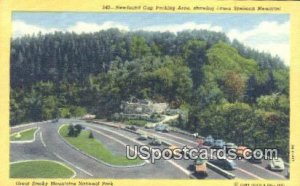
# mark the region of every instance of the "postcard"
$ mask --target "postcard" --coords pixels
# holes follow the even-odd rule
[[[67,186],[184,185],[277,186],[295,186],[300,184],[299,175],[300,168],[298,158],[300,91],[299,87],[300,69],[300,1],[202,1],[184,0],[180,2],[148,0],[144,2],[132,1],[90,1],[86,2],[62,0],[26,1],[1,1],[0,25],[1,97],[1,123],[0,138],[2,142],[1,149],[0,186]]]

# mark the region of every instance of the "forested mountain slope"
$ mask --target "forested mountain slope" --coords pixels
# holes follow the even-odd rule
[[[241,144],[251,144],[256,147],[277,146],[287,158],[288,144],[289,118],[289,70],[279,58],[250,49],[237,41],[230,42],[225,34],[207,31],[181,32],[177,34],[152,32],[122,32],[115,29],[109,30],[86,34],[64,33],[59,32],[45,35],[29,36],[13,39],[11,49],[11,125],[32,121],[44,120],[59,117],[65,117],[80,116],[87,112],[108,117],[119,111],[121,100],[127,100],[131,96],[150,99],[159,102],[168,102],[173,107],[187,110],[187,116],[175,125],[188,130],[211,134]]]

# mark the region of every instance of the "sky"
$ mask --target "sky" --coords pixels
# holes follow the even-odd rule
[[[203,29],[220,32],[224,32],[231,40],[236,39],[245,44],[260,51],[269,52],[274,56],[278,55],[288,66],[290,62],[290,46],[289,48],[290,23],[288,14],[185,14],[142,13],[80,13],[70,12],[66,13],[50,12],[37,13],[27,12],[18,12],[13,14],[13,38],[20,37],[27,34],[40,33],[52,33],[56,31],[83,33],[95,32],[112,28],[117,28],[124,31],[135,31],[139,30],[150,31],[170,32],[175,33],[185,30],[199,30]]]

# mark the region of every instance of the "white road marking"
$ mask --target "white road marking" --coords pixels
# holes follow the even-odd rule
[[[188,177],[191,173],[191,172],[187,170],[178,164],[176,163],[172,160],[168,160],[168,162],[172,164],[172,165],[176,167],[186,174]]]
[[[181,137],[180,137],[170,134],[165,133],[165,135],[173,137],[184,141],[192,143],[198,145],[198,143],[197,142],[186,139],[185,139]]]
[[[86,171],[83,169],[75,165],[69,161],[61,157],[61,156],[54,152],[52,152],[56,157],[67,163],[71,165],[77,169],[83,172],[92,177],[93,175],[87,171]],[[40,132],[40,138],[42,143],[45,148],[47,148],[47,146],[44,141],[43,138],[42,132]],[[72,177],[72,178],[76,176],[76,175]]]
[[[280,174],[276,173],[264,168],[264,167],[254,164],[251,164],[254,166],[262,170],[267,171],[269,172],[267,173],[274,174],[272,175],[282,178],[286,179],[284,178],[286,177]],[[243,160],[241,161],[245,162],[247,161]]]
[[[240,168],[235,168],[238,170],[247,174],[260,180],[264,179],[254,174],[252,174],[252,173]]]
[[[46,145],[43,139],[42,132],[40,132],[40,138],[42,143],[45,148],[46,146]]]
[[[121,141],[106,134],[94,129],[91,130],[96,131],[94,132],[98,133],[104,136],[117,142],[121,144],[126,147],[127,145],[127,144]],[[137,152],[131,147],[130,146],[130,150],[134,152]],[[150,161],[149,160],[145,160],[146,163],[150,163]]]
[[[37,159],[35,160],[23,160],[12,162],[10,162],[10,165],[21,163],[23,163],[35,161],[43,161],[54,162],[61,165],[66,168],[72,171],[73,173],[73,175],[69,178],[73,178],[76,177],[77,174],[76,171],[75,171],[66,165],[60,162],[52,160],[41,159]]]
[[[77,169],[83,172],[92,177],[93,177],[93,174],[92,174],[85,170],[75,165],[67,160],[63,158],[59,155],[58,154],[53,152],[54,155],[63,161],[71,165]]]
[[[31,140],[16,141],[10,141],[10,143],[15,144],[20,144],[31,143],[35,141],[36,140],[36,136],[37,132],[41,129],[40,128],[39,126],[34,133],[33,135],[33,139]],[[28,131],[37,128],[35,127],[28,129],[20,131],[21,132],[20,133]],[[10,136],[12,136],[18,133],[20,132],[16,132],[16,133],[11,134]]]
[[[255,178],[260,179],[264,179],[250,172],[240,168],[238,168],[236,169],[247,174]],[[171,141],[173,141],[177,143],[182,145],[183,146],[187,146],[188,148],[192,148],[192,147],[176,141],[172,139],[166,138],[169,139]],[[193,143],[197,143],[190,140],[185,139],[185,141]],[[161,137],[162,138],[163,138],[167,139],[164,137],[162,137],[163,136],[156,133],[154,134]],[[153,134],[152,131],[151,133]],[[180,138],[179,136],[178,139]],[[215,158],[214,156],[213,158]]]
[[[100,129],[108,131],[122,137],[134,142],[141,145],[145,145],[145,144],[131,138],[120,134],[116,132],[109,129],[104,128],[99,126],[95,126],[90,124],[85,124],[99,129]],[[166,161],[170,163],[174,166],[180,170],[185,174],[189,176],[191,173],[191,172],[187,170],[172,160],[168,160]]]
[[[152,133],[150,134],[161,139],[165,139],[163,140],[171,142],[176,143],[182,146],[185,146],[190,147],[188,146],[187,145],[182,143],[169,138],[166,138],[161,135],[154,133]],[[142,130],[140,131],[147,132],[143,130]]]

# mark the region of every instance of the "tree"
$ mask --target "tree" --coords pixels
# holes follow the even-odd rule
[[[75,137],[76,135],[76,133],[73,125],[70,124],[68,128],[68,136],[71,137]]]
[[[289,110],[289,70],[278,57],[273,57],[268,53],[259,52],[236,41],[231,42],[225,34],[205,30],[199,31],[185,31],[175,34],[168,32],[122,32],[116,29],[110,29],[94,33],[84,34],[65,33],[43,34],[14,38],[11,45],[11,68],[10,121],[11,125],[27,122],[45,120],[60,117],[80,117],[88,112],[103,118],[110,118],[113,114],[121,112],[120,104],[132,96],[142,99],[149,99],[155,102],[168,102],[171,108],[182,108],[183,104],[189,106],[188,112],[184,113],[188,120],[179,116],[179,126],[186,130],[208,134],[238,143],[245,143],[249,146],[265,147],[274,143],[282,152],[284,156],[288,158]],[[78,135],[82,129],[74,126],[71,135]],[[252,138],[242,137],[246,135]]]
[[[255,101],[258,96],[259,91],[258,90],[258,84],[257,79],[255,75],[251,75],[248,80],[247,82],[246,95],[246,100],[251,103]]]
[[[224,91],[227,97],[230,102],[234,102],[242,99],[245,91],[245,83],[241,76],[238,74],[232,71],[230,71],[226,73],[224,79],[225,77],[224,84]]]
[[[78,124],[77,123],[74,127],[75,131],[75,137],[76,137],[80,134],[83,129],[84,129],[82,125]]]
[[[56,97],[54,96],[50,96],[42,98],[42,109],[41,107],[42,112],[41,115],[42,113],[42,118],[43,120],[47,120],[52,118],[56,118],[56,117],[58,110],[58,106],[57,108],[58,101]]]
[[[188,42],[183,46],[182,50],[183,52],[183,57],[187,64],[191,70],[192,77],[193,81],[193,85],[196,89],[201,83],[202,78],[202,74],[201,67],[205,64],[206,58],[206,54],[205,56],[207,45],[206,41],[193,39],[193,40],[186,41]]]
[[[93,133],[94,132],[90,131],[89,136],[90,139],[93,139],[94,137]]]
[[[150,52],[150,49],[146,43],[144,38],[140,36],[133,36],[131,40],[130,49],[130,55],[132,59],[140,58],[146,55]]]

